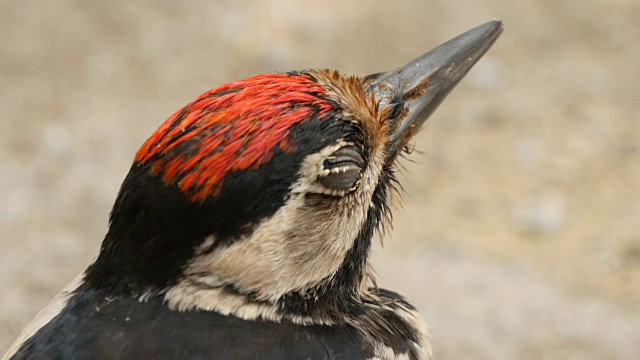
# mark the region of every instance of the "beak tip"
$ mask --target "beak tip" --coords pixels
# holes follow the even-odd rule
[[[490,24],[492,27],[497,28],[495,27],[500,28],[501,31],[504,26],[504,24],[502,20],[500,19],[494,19],[490,21],[485,24]]]
[[[496,37],[502,33],[504,29],[504,24],[502,20],[498,19],[494,19],[480,26],[481,28],[486,26],[486,31]]]

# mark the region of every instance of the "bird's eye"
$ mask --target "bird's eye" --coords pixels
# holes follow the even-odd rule
[[[328,157],[323,164],[324,171],[318,180],[320,184],[329,189],[341,191],[345,191],[352,190],[359,180],[365,164],[362,156],[356,147],[352,146],[347,146],[337,150]]]

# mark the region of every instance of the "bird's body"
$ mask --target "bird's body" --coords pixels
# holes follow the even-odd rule
[[[107,294],[89,289],[81,291],[70,299],[62,312],[38,331],[37,335],[28,340],[14,359],[32,359],[34,354],[40,354],[40,358],[87,359],[358,359],[374,357],[374,353],[368,350],[366,341],[356,327],[349,325],[304,325],[257,320],[246,320],[213,312],[195,311],[180,312],[171,310],[157,297],[144,302],[130,297],[111,297]],[[404,335],[396,334],[397,339],[388,349],[380,348],[390,354],[409,351]],[[389,301],[405,301],[393,294],[384,294]]]
[[[343,76],[335,71],[306,71],[261,75],[224,85],[205,93],[171,116],[140,148],[113,207],[108,230],[96,261],[25,332],[3,359],[335,359],[395,358],[426,359],[431,355],[425,326],[415,308],[398,294],[375,287],[369,256],[375,232],[390,222],[390,205],[393,201],[395,160],[408,141],[448,92],[500,34],[500,23],[488,23],[446,44],[397,71],[363,78]],[[431,69],[430,59],[445,62],[448,68]]]

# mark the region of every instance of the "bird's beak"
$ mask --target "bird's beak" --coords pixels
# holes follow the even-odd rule
[[[500,35],[503,28],[501,21],[495,20],[486,23],[466,32],[426,53],[394,71],[369,76],[374,79],[369,85],[368,92],[373,94],[381,106],[392,102],[395,96],[401,95],[404,99],[404,112],[394,121],[398,121],[391,136],[391,142],[386,162],[392,162],[407,143],[418,131],[443,100],[471,68],[486,52]]]

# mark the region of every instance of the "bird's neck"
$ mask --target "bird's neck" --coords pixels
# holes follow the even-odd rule
[[[164,303],[174,310],[183,312],[192,310],[209,311],[248,320],[256,320],[303,325],[319,325],[357,329],[365,342],[381,358],[387,358],[392,354],[404,353],[410,356],[406,358],[424,359],[429,357],[430,348],[425,325],[414,307],[407,303],[405,299],[394,293],[377,288],[355,287],[355,282],[345,289],[335,283],[324,289],[317,288],[304,293],[290,293],[274,302],[256,300],[249,294],[242,294],[236,291],[230,286],[218,286],[206,285],[201,282],[184,281],[164,294]]]
[[[303,324],[329,324],[342,321],[346,314],[353,313],[360,306],[369,292],[368,287],[369,276],[368,257],[374,231],[374,227],[364,227],[348,251],[337,271],[315,285],[301,290],[297,289],[285,292],[275,297],[266,296],[258,291],[239,289],[233,281],[226,281],[214,272],[198,271],[186,273],[179,282],[161,293],[169,307],[181,311],[195,310],[214,311],[224,314],[231,314],[248,320],[259,318],[275,321],[287,321]],[[143,298],[153,293],[149,292]]]

